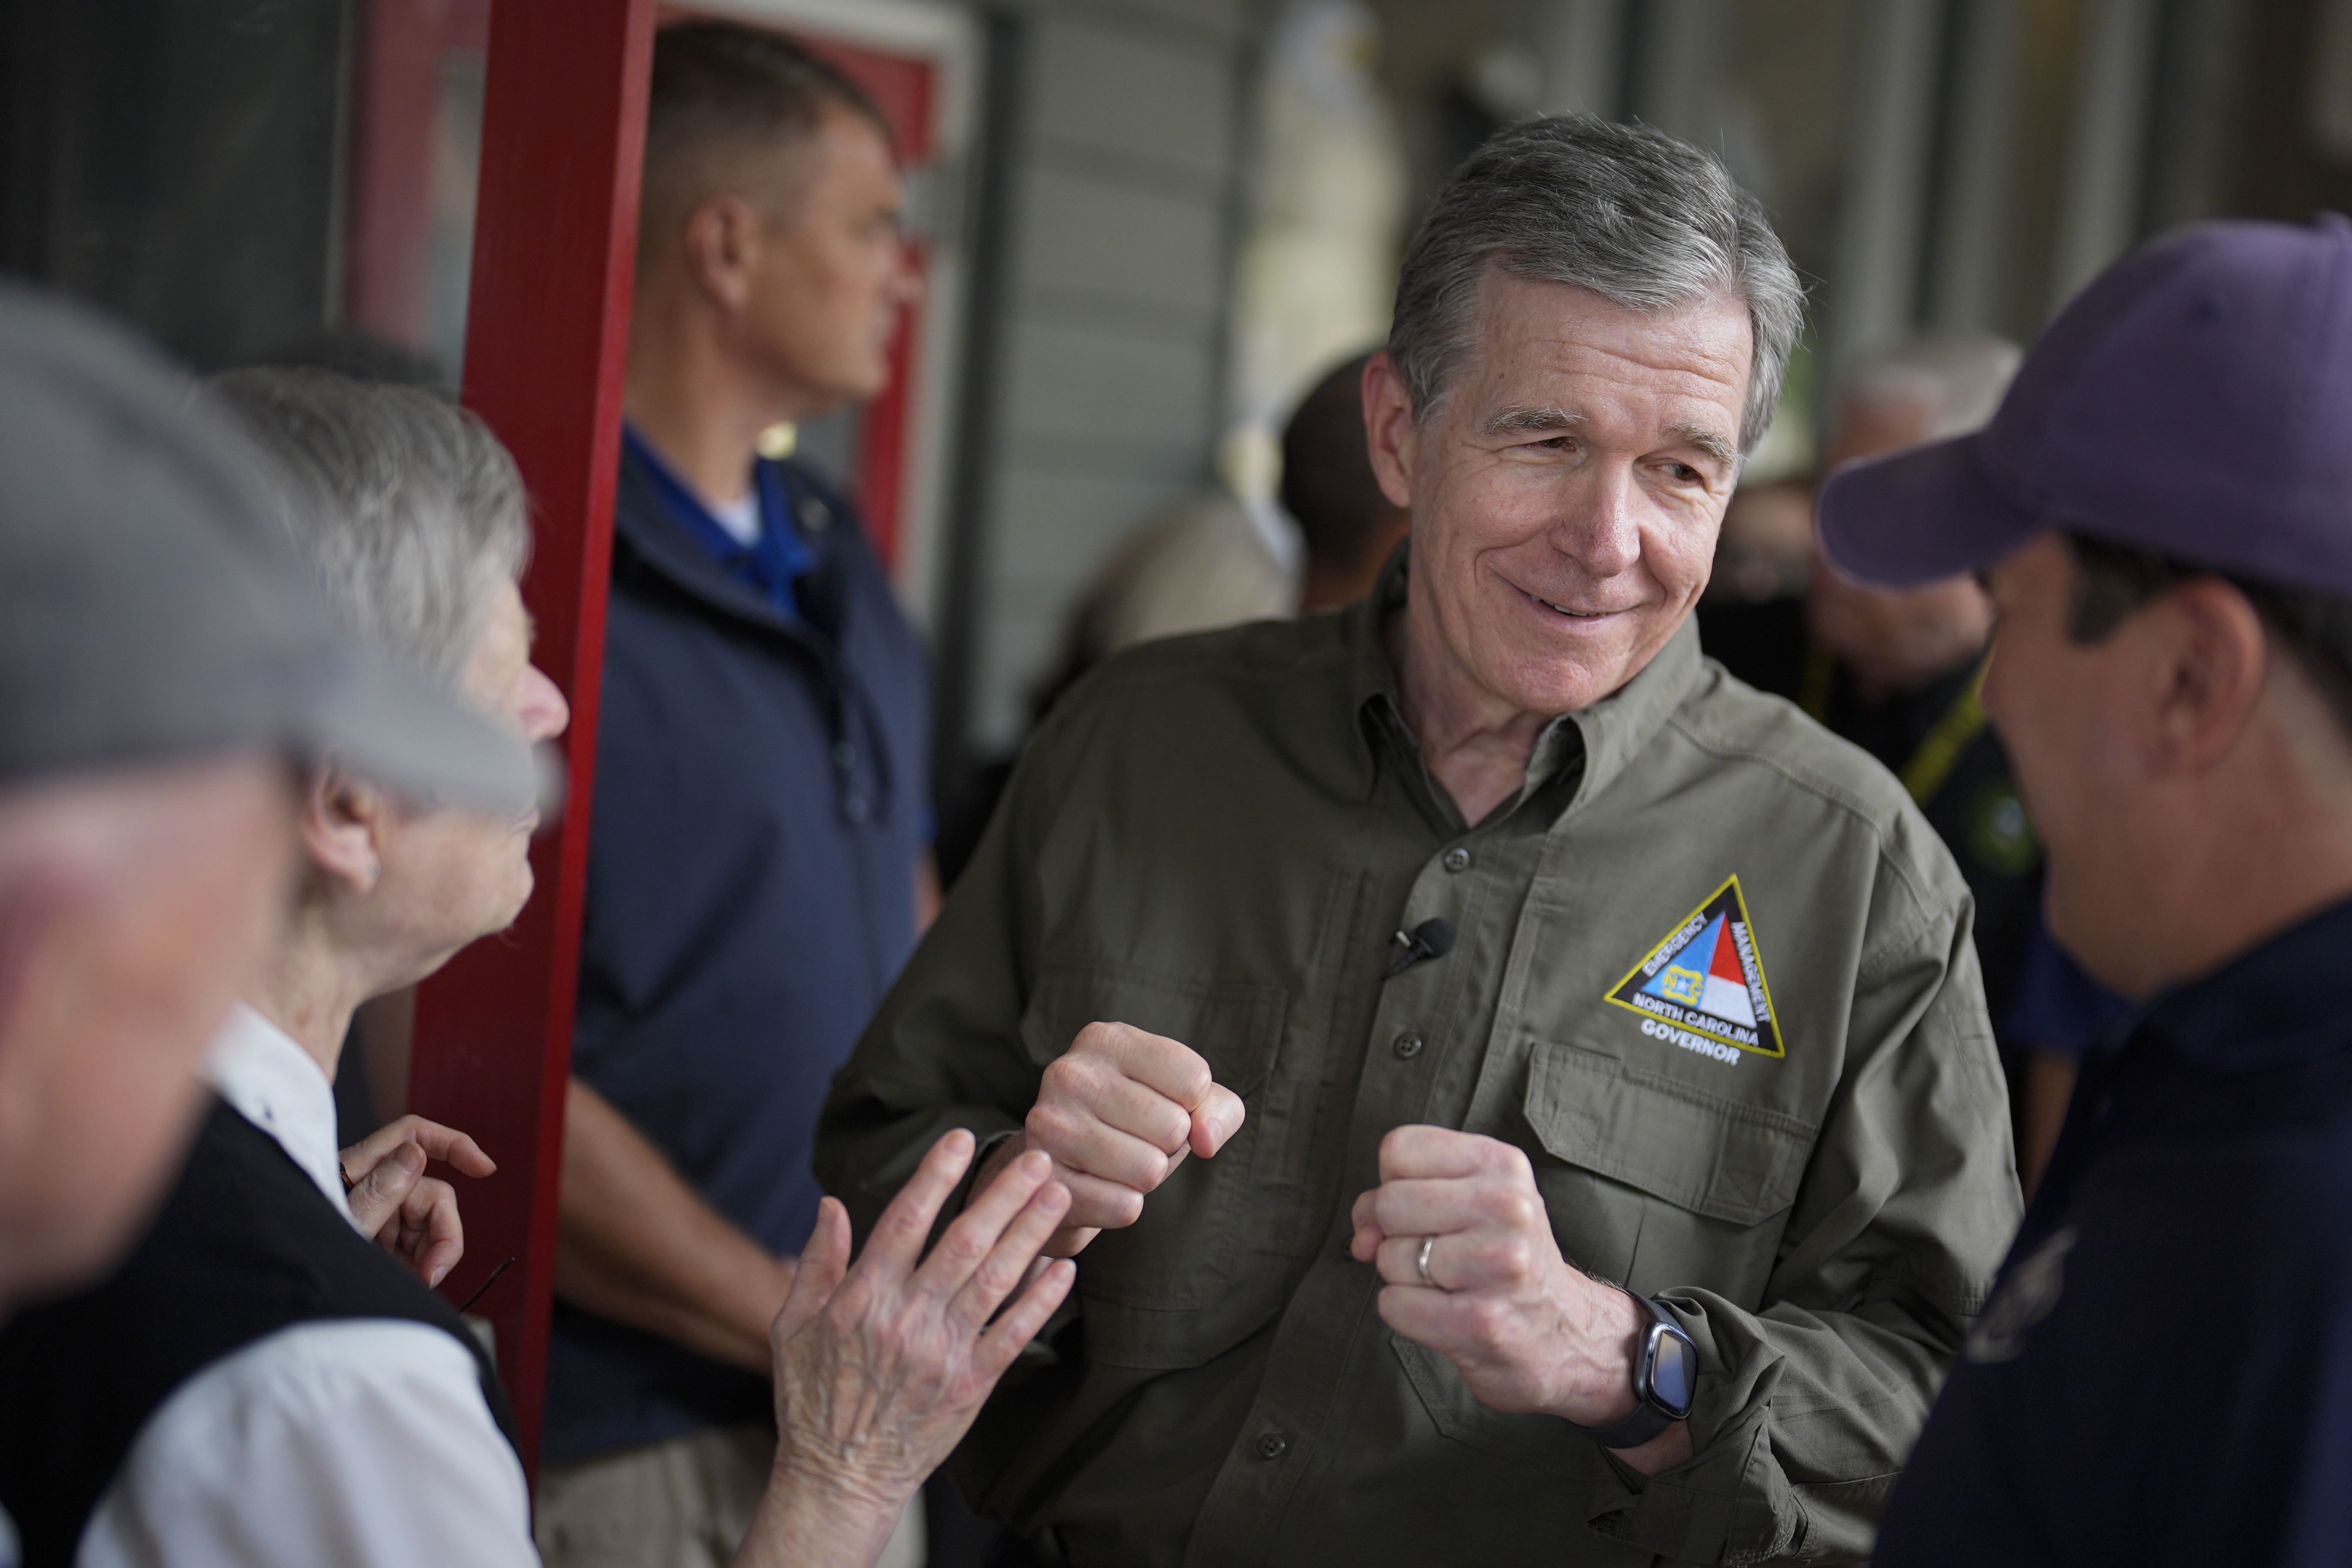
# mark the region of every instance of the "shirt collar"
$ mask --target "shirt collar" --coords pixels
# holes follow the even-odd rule
[[[758,499],[761,532],[755,540],[746,545],[719,522],[704,501],[643,434],[625,420],[622,435],[625,452],[642,465],[664,510],[725,572],[756,590],[785,615],[798,615],[797,584],[814,567],[814,556],[792,523],[793,505],[779,465],[765,459],[754,459],[751,477],[751,490]]]
[[[2210,1066],[2256,1068],[2341,1051],[2352,1031],[2352,991],[2331,983],[2352,947],[2352,899],[2325,909],[2204,977],[2157,995],[2140,1010],[2137,1031],[2158,1039],[2176,1054]]]
[[[234,1110],[273,1138],[345,1218],[352,1218],[342,1185],[332,1086],[316,1061],[289,1035],[248,1005],[239,1002],[214,1040],[208,1075],[215,1091]]]
[[[1704,673],[1695,617],[1686,617],[1684,623],[1642,671],[1609,696],[1547,724],[1531,750],[1524,798],[1572,766],[1583,769],[1570,804],[1595,797],[1654,738]],[[1415,743],[1403,721],[1401,694],[1382,632],[1387,615],[1403,606],[1409,590],[1409,540],[1391,557],[1370,596],[1349,612],[1347,633],[1352,643],[1351,711],[1358,716],[1362,789],[1367,799],[1377,785],[1383,729],[1391,744],[1416,757]]]

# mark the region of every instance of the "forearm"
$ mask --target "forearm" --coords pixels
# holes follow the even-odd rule
[[[745,1538],[733,1561],[733,1568],[871,1568],[887,1547],[908,1499],[890,1500],[793,1471],[781,1464],[773,1473]]]
[[[791,1263],[773,1256],[711,1209],[638,1132],[595,1092],[573,1079],[568,1092],[556,1276],[556,1291],[572,1304],[722,1362],[763,1374],[770,1368],[769,1327],[791,1282]]]

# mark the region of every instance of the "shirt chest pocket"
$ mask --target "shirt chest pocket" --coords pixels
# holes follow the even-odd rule
[[[1535,1145],[1529,1153],[1563,1250],[1579,1267],[1646,1293],[1680,1285],[1711,1290],[1751,1310],[1759,1304],[1817,1136],[1818,1123],[1705,1090],[1657,1071],[1572,1045],[1538,1041],[1532,1046],[1523,1112]],[[1738,1065],[1769,1070],[1773,1063],[1760,1059]]]
[[[1247,1113],[1241,1129],[1213,1158],[1187,1157],[1147,1200],[1135,1226],[1100,1233],[1078,1258],[1078,1291],[1085,1304],[1089,1357],[1156,1369],[1195,1364],[1244,1336],[1280,1305],[1254,1301],[1251,1287],[1276,1271],[1247,1270],[1248,1259],[1271,1215],[1257,1188],[1257,1166],[1268,1145],[1262,1092],[1276,1063],[1288,999],[1285,988],[1265,984],[1169,977],[1106,963],[1048,966],[1042,974],[1020,1028],[1024,1050],[1040,1067],[1060,1056],[1085,1025],[1099,1021],[1122,1023],[1182,1042],[1206,1059],[1217,1082],[1242,1096]]]

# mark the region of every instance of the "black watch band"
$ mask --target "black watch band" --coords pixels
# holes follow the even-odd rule
[[[1633,1375],[1637,1407],[1622,1420],[1604,1427],[1569,1425],[1606,1449],[1633,1448],[1648,1442],[1689,1415],[1696,1363],[1696,1348],[1677,1321],[1656,1301],[1628,1291],[1628,1294],[1654,1319],[1643,1335]],[[1672,1363],[1662,1368],[1662,1356]]]

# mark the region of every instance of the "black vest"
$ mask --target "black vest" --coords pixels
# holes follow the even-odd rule
[[[225,1103],[214,1103],[184,1171],[152,1228],[114,1276],[89,1291],[26,1312],[0,1331],[0,1500],[20,1531],[25,1568],[68,1568],[88,1521],[146,1420],[180,1386],[209,1365],[282,1329],[318,1320],[390,1319],[429,1324],[456,1337],[474,1357],[490,1409],[510,1443],[516,1440],[512,1416],[491,1366],[455,1311],[376,1245],[361,1237],[277,1142]]]

